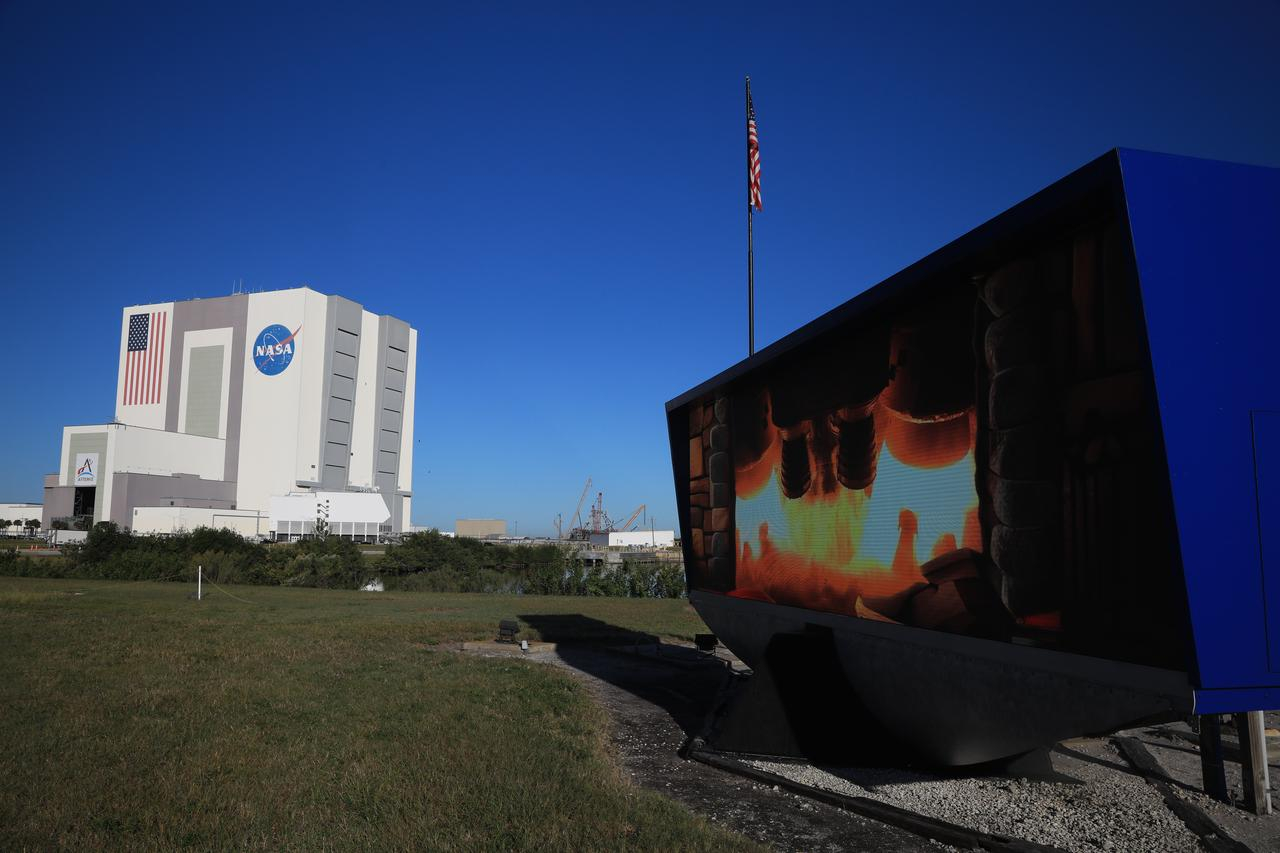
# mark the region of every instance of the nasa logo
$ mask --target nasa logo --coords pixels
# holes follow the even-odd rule
[[[296,351],[297,345],[296,337],[302,327],[291,333],[284,325],[274,324],[263,329],[254,342],[251,349],[251,356],[258,371],[265,375],[272,376],[282,373],[290,364]]]

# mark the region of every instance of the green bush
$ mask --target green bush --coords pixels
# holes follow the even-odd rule
[[[0,553],[0,575],[19,577],[36,577],[59,578],[74,577],[69,561],[65,557],[55,556],[27,557],[21,555],[10,549],[2,549]]]
[[[98,523],[83,543],[65,545],[61,557],[23,557],[11,550],[0,551],[0,575],[194,582],[198,566],[207,580],[217,583],[285,585],[353,589],[377,576],[388,590],[637,597],[678,597],[684,594],[683,572],[680,566],[627,560],[619,567],[586,568],[573,550],[555,545],[518,546],[447,537],[433,531],[407,535],[400,544],[390,545],[381,559],[367,558],[352,541],[336,537],[266,545],[246,540],[231,531],[204,528],[171,536],[136,536],[112,523]]]
[[[324,539],[304,540],[294,543],[282,543],[267,547],[261,562],[261,579],[250,581],[287,585],[332,588],[356,588],[364,583],[366,573],[363,555],[353,542],[336,537],[329,537]]]
[[[255,566],[251,555],[244,553],[207,550],[194,553],[188,558],[186,577],[193,580],[198,569],[205,579],[218,583],[236,583],[241,584],[262,583],[264,574]]]
[[[562,565],[555,565],[539,563],[529,569],[522,585],[523,591],[530,594],[547,595],[556,595],[564,593],[564,570]]]
[[[654,594],[655,597],[668,598],[679,598],[684,596],[686,592],[686,580],[682,564],[668,562],[661,565],[657,572]]]

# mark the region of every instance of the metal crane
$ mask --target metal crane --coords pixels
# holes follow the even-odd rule
[[[580,513],[583,503],[592,483],[591,476],[587,479],[573,515],[571,519],[570,530],[572,531],[583,527],[582,519]]]
[[[629,518],[616,529],[621,532],[627,532],[642,512],[646,510],[646,504],[642,504],[636,508]]]
[[[607,515],[603,509],[603,493],[598,491],[597,499],[590,512],[591,524],[591,533],[601,533],[608,532],[612,527]]]

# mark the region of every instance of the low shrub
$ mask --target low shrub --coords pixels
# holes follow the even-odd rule
[[[336,537],[266,545],[246,540],[231,531],[204,528],[170,536],[134,535],[111,522],[95,525],[84,542],[64,545],[62,557],[24,557],[11,550],[0,550],[0,574],[8,575],[120,580],[194,581],[197,570],[214,583],[279,585],[355,589],[377,576],[388,590],[636,597],[678,597],[685,593],[681,566],[628,560],[616,567],[585,567],[573,550],[555,545],[517,546],[446,537],[433,530],[408,536],[399,544],[388,546],[382,558],[367,558],[352,541]]]

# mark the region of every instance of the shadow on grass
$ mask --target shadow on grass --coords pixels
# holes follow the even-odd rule
[[[557,656],[567,665],[625,691],[665,711],[689,738],[699,733],[726,677],[726,669],[721,661],[705,657],[687,647],[665,644],[655,635],[618,626],[579,614],[520,614],[519,619],[536,630],[544,641],[557,643]]]
[[[580,614],[561,613],[553,614],[520,615],[519,619],[535,629],[543,641],[561,644],[584,644],[602,646],[642,645],[659,643],[659,638],[651,633],[630,629],[608,623],[598,619]]]

